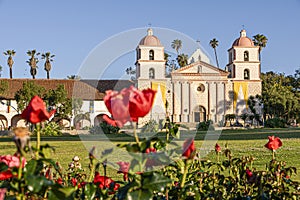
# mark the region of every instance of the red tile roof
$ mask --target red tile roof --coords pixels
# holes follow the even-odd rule
[[[63,79],[0,79],[0,81],[8,82],[8,88],[5,93],[0,95],[0,98],[5,99],[14,99],[15,93],[23,87],[23,83],[28,82],[32,82],[43,87],[47,90],[56,88],[60,85],[64,85],[65,89],[67,92],[69,98],[79,98],[85,100],[102,100],[105,95],[105,91],[110,89],[113,90],[120,90],[124,88],[134,84],[132,81],[122,80],[85,80]]]

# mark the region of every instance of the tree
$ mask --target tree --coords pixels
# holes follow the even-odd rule
[[[261,34],[256,34],[258,35],[253,36],[253,41],[255,46],[259,46],[259,60],[261,60],[261,52],[264,47],[265,49],[268,39],[267,37]]]
[[[226,114],[225,117],[225,126],[228,120],[230,122],[230,126],[233,126],[232,123],[235,119],[236,121],[236,115],[234,114]]]
[[[32,81],[28,81],[30,82],[25,82],[23,83],[23,87],[15,93],[15,98],[14,98],[17,102],[18,110],[24,110],[25,108],[33,97],[36,95],[40,96],[42,99],[46,91],[45,88],[36,84]]]
[[[8,56],[7,63],[8,67],[9,65],[10,71],[10,79],[12,79],[12,69],[14,62],[12,57],[15,56],[16,52],[13,50],[6,50],[8,51],[4,52],[4,55]]]
[[[91,121],[90,117],[90,113],[88,112],[84,113],[81,113],[77,114],[74,118],[74,122],[75,124],[81,121],[83,123],[84,120],[86,120],[90,122]]]
[[[50,79],[50,72],[52,65],[51,67],[51,62],[53,62],[53,59],[51,58],[55,57],[55,55],[51,55],[51,53],[49,52],[45,52],[47,53],[42,54],[41,59],[45,59],[44,68],[47,73],[47,79]]]
[[[177,61],[179,66],[182,67],[186,66],[188,63],[188,55],[181,53],[183,54],[178,55],[177,57]]]
[[[37,64],[39,61],[37,57],[34,57],[40,55],[40,53],[37,53],[35,49],[33,50],[29,50],[27,51],[27,55],[30,56],[29,60],[27,62],[31,68],[30,71],[31,74],[33,79],[35,79],[35,77],[37,73],[37,68],[38,68]]]
[[[32,98],[33,96],[37,95],[42,98],[45,102],[47,107],[51,107],[51,109],[56,109],[56,112],[54,117],[54,121],[58,122],[62,119],[67,119],[71,116],[72,112],[72,101],[67,97],[67,93],[65,89],[64,90],[64,85],[60,85],[55,89],[51,89],[47,91],[46,90],[45,88],[36,84],[32,81],[28,81],[30,82],[24,82],[22,88],[16,92],[15,97],[18,107],[19,110],[24,110]]]
[[[69,119],[72,114],[72,101],[71,99],[67,97],[67,92],[64,88],[64,85],[58,85],[56,89],[50,89],[45,95],[44,99],[47,103],[47,105],[52,107],[56,109],[56,112],[53,120],[58,122],[63,119]]]
[[[128,67],[127,69],[126,67],[126,74],[130,76],[131,80],[134,81],[136,80],[136,77],[132,75],[135,75],[136,73],[136,68],[132,67]]]
[[[182,41],[178,39],[176,39],[172,42],[171,46],[175,51],[176,49],[177,55],[179,55],[179,49],[183,48],[182,47]]]
[[[79,80],[82,78],[80,76],[76,75],[71,75],[66,77],[69,79],[74,80]]]
[[[164,57],[166,70],[166,77],[171,77],[171,72],[173,72],[173,71],[178,69],[178,67],[175,63],[175,60],[171,60],[171,62],[169,58],[171,57],[171,55],[167,53],[164,53]]]
[[[83,104],[83,100],[78,98],[73,98],[72,101],[72,106],[74,113],[75,116],[82,111],[81,110]]]
[[[246,120],[248,118],[248,114],[247,113],[243,113],[240,117],[243,121],[244,122],[244,126],[245,128]]]
[[[268,40],[267,37],[261,34],[256,34],[258,35],[253,36],[253,41],[255,46],[259,46],[259,61],[261,62],[261,52],[264,47],[265,49]],[[259,72],[261,72],[261,64],[259,66]]]
[[[247,102],[249,109],[251,113],[249,117],[251,120],[253,125],[253,119],[257,120],[256,121],[256,125],[262,124],[261,118],[262,116],[261,117],[261,112],[259,112],[262,106],[262,97],[260,95],[256,95],[256,97],[252,96],[250,96]]]
[[[210,40],[210,44],[209,42],[210,45],[214,50],[215,57],[217,66],[219,69],[219,66],[217,54],[216,49],[219,43],[217,39],[216,38],[212,38],[214,39]]]
[[[295,90],[292,85],[290,79],[283,74],[278,74],[271,71],[261,75],[262,81],[262,101],[264,108],[264,119],[271,118],[278,118],[285,119],[285,121],[290,121],[295,119],[299,120],[300,104],[300,98],[299,91]]]

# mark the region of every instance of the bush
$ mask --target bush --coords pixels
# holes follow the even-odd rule
[[[118,133],[120,129],[119,127],[115,127],[110,125],[105,122],[101,123],[100,122],[99,126],[95,126],[90,128],[89,132],[93,135],[98,134],[103,134],[101,133],[108,134],[114,134]]]
[[[286,128],[287,126],[286,127],[287,123],[286,120],[281,118],[271,118],[273,119],[269,119],[265,121],[265,127],[272,128]]]
[[[154,120],[152,119],[149,121],[142,127],[141,132],[144,132],[142,133],[147,132],[145,133],[157,132],[159,129],[159,124]]]
[[[207,131],[208,130],[210,125],[214,123],[213,122],[212,120],[207,120],[209,121],[201,122],[197,125],[197,131]]]
[[[40,130],[40,134],[43,136],[58,136],[62,135],[61,128],[56,122],[50,122],[44,125],[46,126]],[[36,136],[37,134],[37,129],[34,129],[33,134],[34,135]]]

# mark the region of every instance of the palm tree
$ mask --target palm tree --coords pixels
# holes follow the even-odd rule
[[[183,67],[187,65],[188,63],[188,55],[181,53],[183,54],[178,55],[177,57],[177,61],[180,67]]]
[[[255,46],[259,46],[259,60],[261,63],[261,52],[264,47],[265,49],[268,39],[268,38],[262,34],[256,34],[258,35],[253,36],[253,41]],[[261,72],[261,64],[259,64],[259,72]]]
[[[31,67],[30,72],[32,76],[32,77],[34,80],[37,73],[37,70],[36,69],[38,68],[37,64],[39,61],[37,57],[34,56],[36,55],[40,55],[40,53],[37,53],[35,49],[33,50],[29,50],[27,51],[27,55],[31,57],[28,59],[30,60],[26,61],[29,65]]]
[[[12,57],[15,56],[16,52],[13,50],[6,50],[8,51],[4,52],[4,55],[8,56],[7,63],[8,67],[9,65],[10,71],[10,79],[12,79],[12,69],[14,62]]]
[[[261,60],[261,52],[264,47],[265,49],[268,39],[267,37],[261,34],[256,34],[258,35],[253,36],[253,41],[255,46],[259,46],[259,60]]]
[[[172,42],[171,47],[176,50],[177,54],[179,54],[179,49],[183,48],[182,47],[182,41],[178,39],[176,39]]]
[[[66,77],[69,79],[74,80],[79,80],[82,78],[78,75],[71,75]]]
[[[216,47],[217,47],[219,42],[218,41],[216,38],[212,38],[214,39],[210,40],[210,44],[209,42],[210,45],[214,50],[215,57],[217,66],[219,69],[219,65],[217,56]]]
[[[55,55],[51,55],[51,53],[49,52],[44,53],[46,54],[42,54],[41,59],[46,59],[44,66],[44,68],[47,73],[47,79],[51,79],[50,78],[51,62],[53,62],[53,59],[51,58],[55,57]]]

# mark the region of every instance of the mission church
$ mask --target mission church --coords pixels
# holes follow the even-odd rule
[[[140,120],[142,123],[151,119],[161,119],[168,115],[175,122],[189,123],[210,120],[217,123],[223,120],[226,114],[233,114],[240,115],[248,111],[247,101],[250,96],[255,96],[261,93],[260,64],[259,55],[259,47],[254,45],[253,41],[246,35],[246,30],[241,30],[240,37],[235,40],[228,51],[229,60],[224,71],[210,64],[208,59],[199,48],[194,53],[188,60],[188,65],[171,72],[170,77],[166,78],[166,62],[164,58],[164,47],[158,38],[153,34],[153,30],[149,28],[146,36],[142,38],[136,49],[137,58],[136,63],[136,72],[137,85],[139,89],[151,88],[158,91],[152,110],[147,116]]]
[[[1,81],[7,83],[7,91],[0,95],[0,129],[3,130],[16,126],[23,126],[27,123],[20,117],[20,111],[17,107],[15,97],[15,93],[22,88],[24,83],[29,82],[33,82],[43,87],[47,90],[56,88],[60,85],[63,85],[69,98],[78,98],[83,100],[83,104],[80,112],[83,113],[89,112],[89,119],[76,121],[75,112],[67,119],[63,119],[65,128],[73,126],[79,129],[85,127],[97,125],[102,121],[103,114],[110,114],[106,108],[103,99],[105,95],[105,91],[110,89],[117,90],[134,85],[140,89],[151,88],[157,91],[153,106],[151,112],[146,116],[138,121],[141,126],[151,119],[158,120],[169,116],[173,122],[188,123],[194,123],[211,120],[215,123],[223,121],[226,114],[233,114],[240,115],[248,110],[247,100],[251,95],[254,96],[261,93],[259,49],[247,35],[245,30],[241,30],[240,37],[235,40],[228,51],[228,63],[224,71],[210,64],[208,57],[199,49],[194,52],[188,60],[188,65],[171,72],[169,77],[166,76],[166,61],[164,55],[164,47],[158,38],[153,34],[153,30],[149,28],[146,36],[141,39],[136,48],[136,82],[121,80],[83,80],[49,79],[14,79],[1,78]]]

